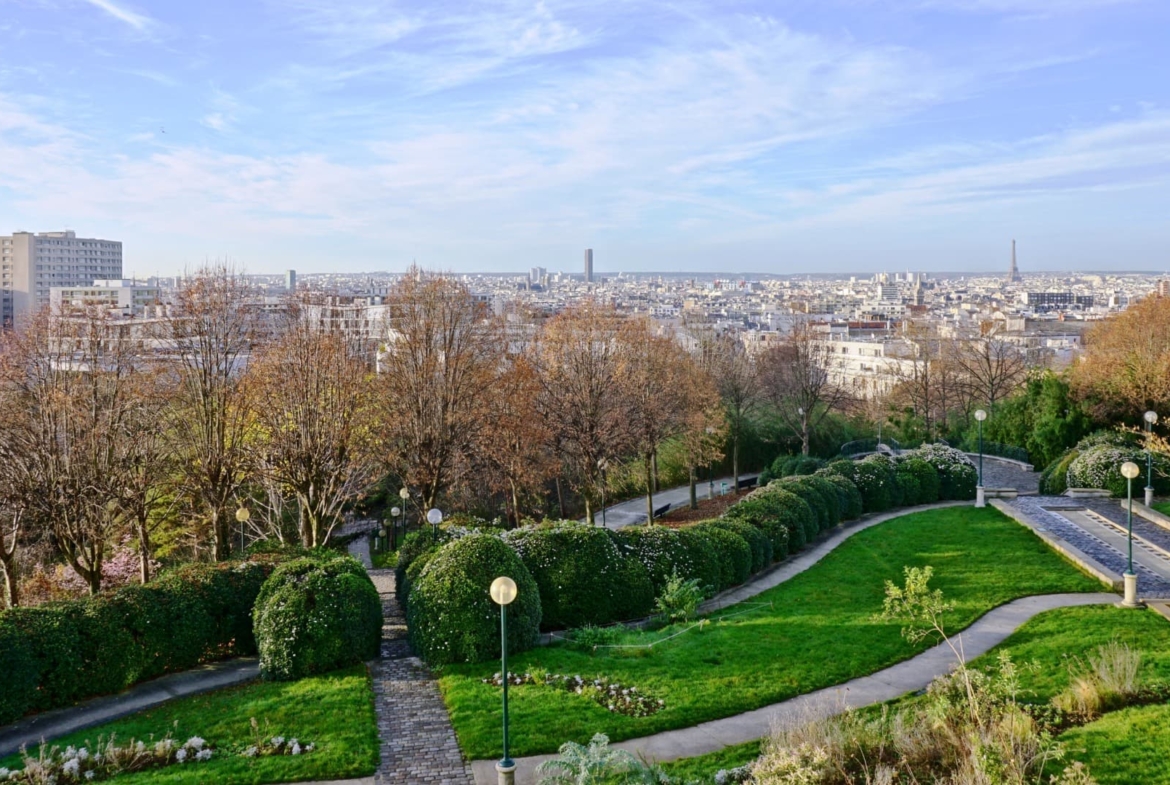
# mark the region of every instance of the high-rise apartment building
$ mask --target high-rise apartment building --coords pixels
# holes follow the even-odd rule
[[[593,280],[593,249],[586,249],[584,253],[584,279],[586,283],[591,283]]]
[[[285,281],[285,288],[291,292],[295,292],[297,287],[297,280],[296,271],[292,269],[286,270]]]
[[[11,325],[29,316],[38,309],[50,303],[50,288],[91,286],[95,280],[118,280],[122,278],[122,242],[77,237],[72,231],[40,233],[17,232],[9,236],[0,236],[0,324]]]

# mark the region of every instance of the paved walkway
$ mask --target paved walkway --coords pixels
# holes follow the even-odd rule
[[[817,717],[833,716],[849,708],[858,708],[887,701],[924,688],[935,678],[949,672],[957,662],[947,644],[940,644],[922,654],[874,674],[737,715],[688,728],[666,732],[613,744],[648,760],[660,762],[715,752],[726,746],[748,742],[766,736],[776,727],[790,727]],[[1000,643],[1020,626],[1037,614],[1051,609],[1074,606],[1115,603],[1119,598],[1113,593],[1044,595],[1019,599],[991,611],[954,638],[968,659],[981,655]],[[536,783],[535,768],[552,755],[515,758],[517,764],[516,785]],[[490,785],[496,781],[493,761],[475,761],[472,765],[477,785]]]
[[[605,508],[605,525],[611,529],[618,529],[627,526],[645,523],[647,519],[646,497],[643,495]],[[661,490],[653,496],[653,503],[656,510],[667,504],[672,508],[688,504],[690,500],[690,489],[688,484],[674,488]],[[709,498],[711,489],[710,481],[702,480],[696,486],[697,496],[700,500]],[[719,495],[723,483],[727,484],[728,493],[732,492],[734,478],[729,476],[714,480],[714,493]],[[757,478],[758,473],[741,473],[740,481]],[[599,510],[594,517],[599,525],[602,521],[602,515]]]

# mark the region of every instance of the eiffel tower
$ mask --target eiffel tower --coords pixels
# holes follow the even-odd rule
[[[1016,242],[1013,238],[1012,243],[1011,263],[1007,283],[1019,283],[1022,279],[1018,269],[1016,257]]]

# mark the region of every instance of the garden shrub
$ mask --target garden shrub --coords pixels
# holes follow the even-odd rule
[[[958,450],[942,444],[926,444],[912,454],[931,464],[938,472],[940,484],[939,489],[939,500],[967,500],[975,498],[976,487],[978,480],[978,474],[975,466],[965,454]]]
[[[780,455],[761,473],[758,481],[760,486],[764,486],[774,479],[779,479],[791,476],[804,476],[813,474],[825,465],[825,460],[815,457],[798,454],[796,455]]]
[[[851,520],[860,516],[863,512],[863,501],[861,495],[853,481],[846,477],[833,472],[829,469],[822,469],[816,476],[822,477],[832,483],[837,489],[839,496],[839,502],[840,516],[842,520]]]
[[[897,461],[896,470],[898,481],[903,486],[903,505],[927,504],[937,502],[939,497],[940,481],[938,472],[929,462],[917,457],[911,457]]]
[[[541,598],[537,583],[516,552],[497,537],[479,532],[451,542],[432,557],[415,580],[407,615],[410,637],[415,650],[428,662],[435,665],[462,662],[477,662],[498,657],[500,653],[500,609],[490,598],[489,589],[494,578],[505,576],[512,578],[519,590],[516,599],[508,608],[508,648],[515,654],[536,645],[541,619]]]
[[[778,485],[795,493],[808,503],[816,515],[818,523],[818,531],[824,531],[837,525],[840,521],[838,490],[822,477],[810,476],[794,476],[781,481]]]
[[[73,704],[84,698],[120,690],[139,681],[227,657],[254,654],[256,650],[251,628],[251,608],[265,578],[272,572],[274,561],[234,562],[217,565],[191,565],[165,574],[146,585],[128,585],[110,594],[28,608],[18,608],[0,613],[0,642],[15,633],[24,645],[12,648],[12,690],[5,689],[0,700],[0,716],[20,715]],[[28,678],[34,679],[35,689],[30,693],[26,687]],[[9,666],[7,645],[2,647],[5,665]]]
[[[659,596],[675,569],[684,578],[695,577],[696,571],[692,559],[692,552],[684,542],[678,530],[664,526],[655,525],[651,526],[626,526],[613,533],[626,559],[634,559],[642,565],[650,579],[654,595]]]
[[[855,464],[854,483],[862,496],[864,512],[883,512],[890,509],[894,506],[893,486],[895,485],[895,478],[889,462],[884,456],[877,456],[878,460],[870,460],[876,456],[871,456]]]
[[[772,541],[774,559],[779,560],[803,547],[807,540],[806,532],[809,527],[815,527],[815,518],[811,508],[795,495],[775,485],[770,485],[765,488],[757,489],[725,511],[724,517],[728,519],[741,520],[762,530]]]
[[[710,525],[720,527],[737,534],[747,542],[751,550],[752,559],[751,566],[752,573],[756,573],[771,565],[773,558],[772,542],[765,533],[760,529],[740,520],[722,518],[709,521]]]
[[[713,552],[713,544],[711,539],[692,527],[685,527],[678,530],[680,541],[688,553],[687,560],[692,566],[690,572],[684,574],[680,569],[679,574],[684,578],[698,580],[705,596],[710,596],[719,591],[723,576],[723,570],[718,557]]]
[[[0,615],[0,652],[3,652],[4,687],[0,692],[0,726],[21,718],[36,702],[38,685],[39,670],[29,637],[20,630],[11,619],[4,615]]]
[[[1068,487],[1068,469],[1072,462],[1076,460],[1081,453],[1073,448],[1049,464],[1042,473],[1039,485],[1039,493],[1046,495],[1063,495]]]
[[[708,524],[699,524],[692,529],[707,539],[707,546],[714,560],[719,566],[720,575],[717,592],[744,583],[751,574],[752,558],[751,548],[744,538],[732,531]]]
[[[1128,460],[1140,465],[1141,473],[1133,482],[1135,490],[1146,486],[1146,454],[1140,448],[1115,446],[1108,444],[1099,444],[1081,452],[1067,467],[1067,487],[1108,489],[1114,497],[1125,497],[1127,493],[1127,482],[1120,472],[1121,465]],[[1155,454],[1153,486],[1157,494],[1164,495],[1170,488],[1170,483],[1165,476],[1168,466],[1166,460]]]
[[[814,515],[815,529],[811,532],[806,532],[806,541],[811,541],[821,532],[831,527],[830,518],[830,510],[821,493],[805,483],[803,477],[789,477],[775,482],[775,487],[784,489],[797,495],[808,504]]]
[[[379,655],[383,620],[380,597],[364,568],[355,559],[343,557],[322,560],[307,558],[294,560],[279,567],[264,584],[256,601],[253,617],[262,673],[265,678],[275,680],[294,680],[374,659]]]
[[[606,529],[574,522],[561,522],[512,530],[503,535],[504,542],[514,549],[530,572],[539,587],[542,601],[542,623],[547,630],[578,627],[587,624],[602,624],[647,615],[653,602],[654,590],[648,574],[638,561],[624,558],[611,533]]]
[[[857,463],[853,460],[845,458],[840,458],[829,462],[821,471],[826,473],[839,475],[855,483]]]

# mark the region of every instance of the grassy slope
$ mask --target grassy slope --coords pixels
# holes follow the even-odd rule
[[[1057,609],[1038,615],[992,651],[971,663],[975,667],[991,666],[1001,651],[1009,651],[1020,670],[1024,701],[1046,702],[1069,684],[1069,665],[1075,657],[1083,660],[1099,646],[1117,639],[1143,652],[1143,680],[1170,682],[1170,623],[1154,612],[1138,612],[1107,606]],[[1170,746],[1170,706],[1152,706],[1121,711],[1063,735],[1070,759],[1084,761],[1103,785],[1136,783],[1170,783],[1170,761],[1162,752]],[[742,765],[757,757],[758,742],[726,748],[713,754],[679,760],[664,766],[685,781],[709,781],[717,770]]]
[[[586,677],[605,675],[666,701],[666,709],[650,717],[633,718],[611,713],[583,697],[533,686],[510,689],[512,753],[522,755],[554,751],[565,740],[587,741],[594,732],[605,732],[615,741],[729,716],[873,672],[913,655],[926,646],[912,647],[901,638],[899,625],[873,619],[882,606],[884,580],[901,581],[903,566],[934,566],[937,586],[957,605],[950,625],[958,631],[992,608],[1023,595],[1100,590],[1100,585],[1075,570],[1030,533],[995,510],[964,507],[908,515],[854,535],[810,570],[754,599],[773,606],[680,637],[655,649],[596,655],[560,646],[526,652],[510,662],[516,672],[537,668]],[[471,759],[498,756],[498,690],[479,681],[497,670],[496,662],[448,667],[439,680],[463,749]],[[626,642],[645,642],[662,638],[668,631],[630,634]]]
[[[364,665],[324,675],[289,683],[259,682],[170,702],[132,716],[62,738],[52,744],[80,746],[101,736],[108,738],[114,733],[120,740],[160,738],[170,730],[178,741],[197,735],[206,739],[217,751],[217,756],[205,763],[181,765],[116,777],[117,783],[128,785],[139,783],[186,785],[214,782],[218,785],[243,785],[372,775],[380,757],[370,681]],[[273,735],[282,735],[317,744],[318,749],[309,755],[250,759],[221,752],[238,752],[252,744],[250,722],[252,716]],[[0,767],[19,767],[19,755],[0,760]]]
[[[1162,502],[1157,502],[1152,505],[1154,509],[1166,515],[1170,515],[1170,501],[1164,501]]]

